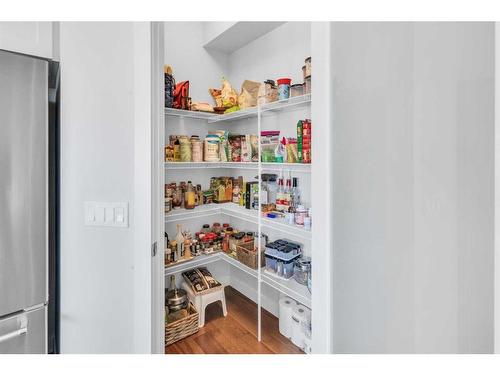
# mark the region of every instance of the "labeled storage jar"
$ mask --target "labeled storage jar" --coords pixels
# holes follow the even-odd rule
[[[309,76],[304,79],[304,95],[306,94],[310,94],[311,92],[311,76]]]
[[[220,139],[218,135],[212,134],[208,134],[205,139],[204,144],[204,161],[209,162],[218,162],[219,160],[219,147]]]
[[[203,144],[202,142],[197,135],[192,135],[190,139],[191,147],[192,161],[195,162],[202,162],[203,160]]]
[[[291,96],[292,97],[300,96],[303,95],[303,84],[296,84],[292,85],[290,90]]]
[[[282,78],[277,80],[278,86],[278,100],[284,100],[289,98],[290,96],[290,91],[291,79],[289,78]]]

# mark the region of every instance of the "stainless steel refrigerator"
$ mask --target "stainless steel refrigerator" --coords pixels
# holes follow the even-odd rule
[[[49,62],[44,60],[7,52],[0,50],[0,353],[47,353],[48,349],[49,256],[49,97]]]

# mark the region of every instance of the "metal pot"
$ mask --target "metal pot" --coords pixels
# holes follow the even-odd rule
[[[175,280],[175,276],[173,274],[171,277],[171,283],[170,290],[167,290],[165,294],[165,303],[168,308],[169,312],[174,312],[188,307],[188,302],[189,304],[187,293],[185,290],[176,288]]]

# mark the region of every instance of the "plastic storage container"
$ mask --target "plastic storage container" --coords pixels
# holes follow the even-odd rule
[[[289,98],[290,96],[290,91],[291,79],[289,78],[282,78],[277,80],[278,86],[278,100],[284,100]]]
[[[291,86],[290,91],[291,97],[294,97],[303,95],[303,84],[295,84]]]

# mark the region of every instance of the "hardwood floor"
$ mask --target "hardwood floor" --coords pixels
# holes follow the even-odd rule
[[[209,305],[206,309],[206,316],[205,325],[195,334],[166,347],[164,353],[171,354],[299,354],[303,352],[278,332],[278,319],[266,311],[262,309],[262,342],[257,342],[257,305],[246,297],[231,287],[226,287],[225,292],[228,315],[223,317],[220,302]]]

